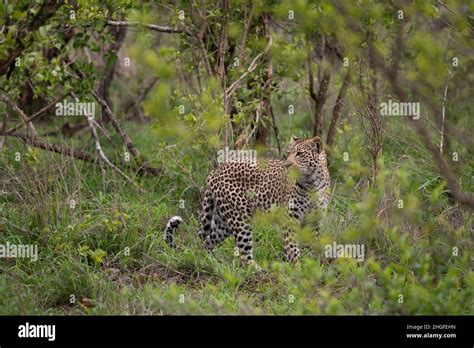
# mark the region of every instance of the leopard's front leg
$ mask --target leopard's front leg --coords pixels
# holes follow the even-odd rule
[[[293,199],[290,199],[288,206],[287,221],[288,226],[285,227],[283,238],[284,240],[284,248],[285,254],[287,261],[291,262],[295,262],[299,259],[300,253],[297,237],[297,233],[296,229],[300,224],[302,220],[303,216],[303,212]]]

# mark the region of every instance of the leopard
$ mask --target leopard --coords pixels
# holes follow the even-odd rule
[[[286,216],[301,225],[308,212],[316,210],[326,211],[331,198],[330,188],[331,182],[328,168],[327,155],[319,136],[303,139],[293,136],[291,138],[286,159],[268,159],[260,161],[240,160],[229,161],[217,167],[208,175],[206,188],[204,192],[197,235],[205,250],[211,251],[228,237],[233,236],[236,244],[236,251],[245,262],[256,265],[253,254],[252,218],[258,210],[267,211],[276,206],[285,206]],[[285,227],[283,235],[285,259],[290,262],[298,261],[300,254],[297,238],[297,231]],[[163,238],[170,247],[174,247],[173,234],[184,220],[179,216],[174,216],[168,222],[164,230]],[[292,181],[289,171],[293,167],[298,175]]]

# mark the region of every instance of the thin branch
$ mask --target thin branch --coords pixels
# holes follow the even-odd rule
[[[127,114],[132,109],[139,108],[140,105],[147,96],[148,94],[153,88],[158,80],[158,77],[154,76],[152,77],[151,77],[148,83],[146,83],[145,87],[138,96],[138,97],[132,99],[132,101],[127,104],[124,108],[123,114]]]
[[[1,127],[0,138],[0,151],[2,150],[5,140],[5,132],[7,124],[8,114],[9,113],[5,112],[3,114],[2,129]]]
[[[240,47],[239,48],[239,56],[238,54],[240,64],[242,64],[243,63],[246,44],[250,27],[251,22],[253,17],[256,5],[256,2],[252,2],[252,6],[250,12],[248,16],[244,22],[244,31]]]
[[[279,130],[276,121],[271,103],[269,103],[268,110],[272,120],[272,124],[276,140],[277,144],[278,152],[280,156],[282,151],[281,147],[281,144],[279,134]]]
[[[103,109],[107,114],[113,127],[117,132],[120,136],[127,148],[135,159],[139,168],[139,171],[141,171],[155,175],[160,175],[162,171],[160,168],[151,167],[147,165],[145,159],[140,152],[131,139],[127,134],[120,124],[114,113],[111,110],[107,103],[100,95],[97,91],[93,91],[92,94],[101,105]]]
[[[235,81],[231,84],[231,85],[226,91],[228,98],[235,93],[235,92],[239,87],[248,74],[252,73],[256,68],[258,65],[260,59],[269,51],[272,46],[272,40],[271,37],[266,47],[263,52],[259,53],[253,60],[245,72]]]
[[[311,51],[308,50],[308,73],[309,87],[309,91],[310,95],[314,102],[317,102],[317,97],[315,92],[314,83],[314,78],[311,65]]]
[[[450,70],[446,79],[444,93],[442,101],[442,118],[441,122],[440,141],[440,152],[442,155],[443,151],[444,136],[445,120],[445,116],[446,104],[448,89],[448,85],[450,74]]]
[[[42,115],[47,111],[65,98],[70,94],[68,93],[58,98],[38,111],[28,118],[27,117],[26,123],[31,122],[32,121],[38,117]],[[5,133],[8,134],[12,133],[14,132],[21,128],[25,123],[21,123],[13,127]]]
[[[27,116],[20,107],[9,98],[6,94],[2,94],[0,98],[3,101],[8,105],[22,118],[24,122],[27,126],[30,133],[31,133],[32,137],[36,137],[37,133],[35,128],[30,119],[29,121]]]
[[[212,70],[209,58],[206,47],[204,43],[204,37],[206,32],[207,26],[207,18],[205,14],[206,9],[205,4],[205,0],[200,7],[196,4],[195,0],[193,0],[193,5],[198,7],[198,13],[201,21],[200,24],[200,29],[197,33],[197,37],[199,44],[199,48],[200,48],[205,67],[209,77],[212,75]]]
[[[141,193],[146,193],[142,188],[138,186],[136,182],[135,182],[116,166],[108,159],[103,150],[101,146],[95,125],[96,123],[91,117],[87,117],[88,124],[90,128],[95,142],[96,150],[99,156],[99,164],[102,174],[103,178],[105,178],[105,170],[103,164],[104,162],[114,169],[118,173],[126,179],[130,183],[134,186],[138,188]]]
[[[145,24],[134,21],[120,21],[108,20],[107,24],[108,26],[123,27],[137,27],[137,26],[149,29],[157,32],[168,33],[184,33],[188,35],[191,35],[191,33],[185,29],[175,28],[170,27],[166,26],[162,26],[154,24]]]

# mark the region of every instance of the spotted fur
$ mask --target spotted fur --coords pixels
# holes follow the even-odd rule
[[[326,209],[330,200],[330,178],[327,166],[327,158],[319,137],[301,140],[293,136],[287,160],[269,160],[260,162],[244,161],[235,161],[226,163],[211,172],[207,179],[207,185],[204,195],[199,229],[197,233],[206,250],[211,250],[226,238],[232,235],[235,239],[238,250],[242,258],[249,262],[253,262],[253,240],[251,224],[251,219],[257,210],[267,210],[274,205],[287,206],[289,218],[302,222],[305,215],[308,211],[318,208]],[[300,255],[295,232],[288,228],[284,234],[284,249],[287,260],[294,262]],[[178,216],[180,222],[167,225],[165,239],[172,245],[172,232],[182,220]],[[288,175],[288,170],[290,166],[297,168],[299,175],[293,184]],[[312,197],[316,192],[317,200],[314,205]]]

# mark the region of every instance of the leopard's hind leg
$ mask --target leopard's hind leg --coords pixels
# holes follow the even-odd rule
[[[212,221],[211,222],[211,228],[209,236],[207,236],[204,242],[204,249],[208,250],[212,250],[220,243],[228,237],[231,233],[229,228],[227,224],[224,220],[221,214],[220,210],[218,206],[216,206]]]
[[[215,212],[215,201],[211,192],[209,189],[206,189],[203,200],[202,205],[202,211],[200,215],[199,222],[199,228],[197,234],[200,239],[204,241],[210,236],[211,232],[211,227],[213,219]]]
[[[236,244],[241,258],[245,261],[249,262],[253,261],[253,236],[251,222],[251,215],[246,210],[235,208],[234,213],[226,216],[226,221],[235,239]]]

